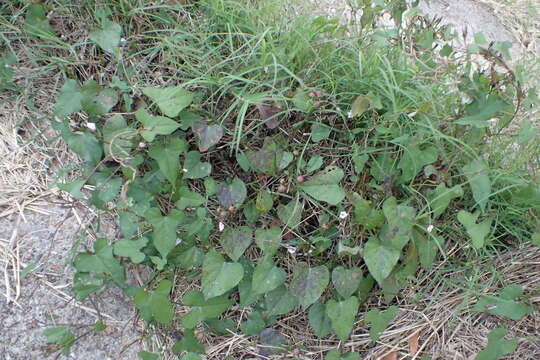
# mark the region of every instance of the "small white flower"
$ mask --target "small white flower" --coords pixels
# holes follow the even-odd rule
[[[96,124],[91,122],[88,122],[86,125],[86,127],[92,131],[96,131]]]
[[[181,170],[185,173],[189,172],[188,171],[188,169],[184,168]]]
[[[348,217],[349,214],[347,212],[343,211],[341,211],[339,215],[340,220],[341,219],[344,219]]]
[[[352,110],[350,110],[347,115],[350,120],[351,118],[352,120],[353,116]]]
[[[179,238],[177,238],[176,241],[176,245],[180,244],[181,242],[182,244],[183,239]]]
[[[143,142],[140,142],[139,145],[140,148],[145,148],[146,146],[147,145]]]
[[[296,248],[292,247],[290,247],[287,249],[290,254],[295,254],[296,250]]]
[[[430,224],[427,228],[428,229],[426,229],[428,233],[431,233],[433,231],[434,227],[434,226]]]
[[[225,228],[225,224],[223,222],[219,222],[218,225],[219,231],[222,232]]]
[[[127,40],[125,38],[121,38],[120,41],[122,43],[126,42]]]

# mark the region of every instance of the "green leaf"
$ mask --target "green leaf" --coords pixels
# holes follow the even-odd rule
[[[93,134],[87,133],[74,133],[69,130],[69,127],[66,122],[59,123],[53,122],[52,127],[59,132],[69,147],[71,149],[76,153],[81,156],[82,159],[90,165],[96,165],[101,160],[103,153],[101,144],[97,138]]]
[[[265,357],[281,353],[285,351],[287,347],[287,340],[278,330],[271,328],[263,330],[260,334],[260,340],[262,347],[259,352],[259,354]]]
[[[175,354],[178,354],[184,351],[194,353],[198,353],[205,354],[205,348],[203,344],[199,342],[195,334],[193,329],[187,329],[184,333],[181,339],[176,342],[175,343],[172,348],[172,352]]]
[[[369,159],[369,155],[367,154],[362,154],[360,150],[360,146],[356,144],[354,144],[354,152],[352,156],[352,160],[354,165],[354,169],[356,174],[360,174],[363,170],[365,166],[365,165]]]
[[[491,231],[492,218],[489,218],[478,224],[476,222],[479,216],[479,213],[472,214],[462,209],[458,214],[457,218],[460,223],[464,226],[468,234],[471,238],[473,247],[476,249],[482,248],[485,244],[485,240],[487,236]]]
[[[77,81],[72,79],[67,79],[60,91],[60,95],[55,105],[54,114],[59,117],[64,117],[71,114],[82,110],[82,105],[81,103],[83,96],[81,89]]]
[[[521,286],[515,285],[510,285],[501,290],[499,297],[495,296],[482,296],[473,308],[474,311],[485,312],[495,315],[502,316],[515,320],[520,320],[525,316],[531,314],[533,310],[532,307],[517,301],[515,299],[523,296],[523,290]]]
[[[205,192],[207,196],[212,196],[216,193],[217,189],[217,185],[216,181],[212,178],[205,178],[204,180]]]
[[[478,354],[475,358],[475,360],[496,360],[502,357],[502,356],[510,354],[516,350],[518,345],[518,339],[513,339],[509,340],[503,339],[507,332],[507,330],[503,328],[497,328],[488,333],[488,342],[487,347]]]
[[[255,303],[259,300],[260,296],[255,294],[252,290],[252,277],[254,269],[251,261],[245,258],[241,258],[239,262],[240,262],[243,267],[244,271],[244,275],[242,281],[238,285],[238,290],[240,297],[240,305],[243,309]]]
[[[232,180],[228,180],[224,182],[219,183],[216,190],[217,196],[220,203],[223,207],[228,208],[232,206],[239,207],[244,201],[247,195],[247,190],[245,185],[243,181],[236,177]]]
[[[255,241],[257,245],[261,248],[266,256],[271,256],[275,254],[280,247],[281,239],[281,230],[278,226],[273,226],[268,229],[259,229],[261,228],[255,230]]]
[[[378,96],[370,92],[364,95],[360,95],[356,98],[351,107],[351,114],[353,117],[362,115],[365,112],[369,110],[375,109],[379,110],[382,109],[382,105],[381,100]]]
[[[351,296],[358,288],[363,278],[361,269],[357,267],[347,269],[341,266],[337,266],[332,272],[332,282],[338,293],[344,298]]]
[[[540,233],[538,232],[531,234],[531,241],[532,245],[539,246],[540,246]]]
[[[273,316],[284,315],[290,312],[297,306],[298,302],[296,296],[294,295],[282,285],[276,289],[267,293],[265,297],[265,307],[269,317]]]
[[[273,261],[272,261],[271,257],[263,257],[259,262],[255,269],[253,274],[252,287],[252,291],[256,294],[263,294],[275,289],[284,283],[286,279],[286,272],[282,269],[275,266]]]
[[[142,89],[143,93],[151,99],[159,108],[162,114],[168,117],[175,117],[179,115],[182,110],[183,110],[191,104],[194,98],[192,93],[179,86],[174,87],[158,88],[151,88],[147,87]]]
[[[75,257],[73,265],[80,272],[85,272],[93,274],[108,274],[120,287],[125,287],[125,278],[124,269],[117,260],[113,257],[113,247],[107,244],[107,239],[99,238],[94,245],[94,253],[80,253]]]
[[[327,125],[320,123],[313,123],[311,127],[311,140],[316,143],[317,143],[328,138],[332,130],[332,128]]]
[[[63,184],[57,184],[58,188],[63,191],[67,192],[76,199],[81,199],[85,197],[81,191],[82,188],[86,182],[85,180],[77,180],[75,181]]]
[[[139,251],[146,246],[148,242],[148,239],[143,237],[135,240],[121,240],[114,243],[114,248],[113,250],[115,255],[125,257],[129,257],[132,262],[136,264],[140,263],[145,260],[145,255],[143,252]]]
[[[479,128],[484,128],[488,126],[488,121],[495,116],[508,105],[497,95],[490,95],[483,99],[476,100],[467,107],[467,111],[468,115],[454,122],[460,125],[470,125]]]
[[[320,303],[316,302],[310,308],[308,315],[309,324],[314,330],[315,334],[318,338],[322,338],[328,335],[332,331],[332,327],[331,320],[327,315],[326,306]]]
[[[364,255],[363,253],[364,260],[371,274],[380,285],[389,275],[399,260],[401,251],[390,246],[383,245],[377,237],[372,236],[364,246]]]
[[[250,163],[245,153],[244,152],[240,152],[236,157],[236,160],[239,165],[244,172],[248,172],[250,169]]]
[[[210,175],[212,167],[210,163],[200,161],[201,155],[198,151],[191,151],[187,153],[183,167],[184,178],[189,179],[199,179],[204,178]]]
[[[113,201],[116,197],[120,191],[123,182],[121,178],[113,177],[109,177],[109,175],[102,173],[96,173],[93,177],[96,187],[92,193],[91,199],[91,203],[101,210],[107,210],[107,204]]]
[[[148,351],[140,351],[139,350],[138,355],[141,360],[159,360],[159,354],[147,352]]]
[[[381,334],[388,326],[391,322],[397,315],[399,311],[398,307],[394,306],[390,306],[386,312],[382,312],[378,309],[373,309],[368,312],[365,316],[365,321],[371,324],[370,332],[370,337],[374,342],[378,340]]]
[[[383,226],[379,234],[379,237],[383,245],[399,250],[403,249],[410,239],[415,218],[416,213],[414,208],[401,204],[398,205],[395,197],[390,197],[383,203],[383,212],[387,221]]]
[[[203,266],[202,283],[203,292],[205,299],[213,298],[224,294],[228,291],[236,286],[242,279],[244,274],[244,270],[241,264],[237,263],[227,263],[222,256],[215,251],[211,250],[206,256]]]
[[[313,156],[312,156],[308,162],[305,169],[306,173],[310,173],[315,171],[319,169],[323,164],[323,159],[321,156],[317,155]]]
[[[317,301],[326,288],[329,282],[330,274],[328,268],[323,265],[315,267],[310,267],[307,263],[301,262],[294,266],[293,273],[293,277],[290,285],[290,289],[293,294],[298,297],[299,304],[305,308]]]
[[[89,34],[90,39],[98,45],[106,52],[114,55],[120,43],[122,29],[120,25],[116,23],[106,19],[103,23],[101,28],[93,29]]]
[[[149,113],[146,109],[140,108],[135,114],[136,118],[143,126],[143,130],[141,131],[141,135],[145,140],[150,142],[154,140],[157,135],[168,135],[172,134],[175,130],[179,128],[180,124],[173,120],[166,117],[160,116],[154,116]]]
[[[260,311],[255,311],[250,314],[247,321],[243,322],[240,326],[241,331],[246,335],[257,335],[261,333],[266,327],[266,323],[262,314]]]
[[[331,205],[336,205],[340,203],[345,196],[345,192],[339,185],[339,183],[344,176],[343,170],[334,166],[329,166],[318,173],[305,182],[299,185],[299,188],[317,200],[326,202]]]
[[[162,216],[158,209],[152,208],[147,214],[147,219],[154,228],[152,239],[155,247],[161,255],[164,260],[167,256],[176,245],[177,235],[177,228],[180,222],[176,215],[176,210],[173,210],[169,216]]]
[[[522,145],[524,145],[528,143],[533,139],[537,139],[539,137],[540,133],[540,129],[535,128],[533,124],[530,120],[524,120],[520,128],[520,130],[518,134],[518,143]]]
[[[347,353],[342,355],[337,349],[334,349],[327,353],[324,359],[325,360],[360,360],[361,358],[359,354],[355,352],[353,352]]]
[[[167,145],[156,145],[149,148],[148,155],[157,161],[160,171],[171,184],[175,185],[179,172],[179,160],[180,154],[184,153],[187,149],[187,144],[185,140],[177,138],[173,138]]]
[[[463,171],[468,180],[472,190],[473,196],[476,202],[480,206],[482,213],[485,209],[491,192],[491,182],[489,176],[489,169],[485,162],[479,159],[476,159],[464,167]]]
[[[107,114],[118,102],[118,95],[115,90],[108,88],[104,88],[95,81],[90,79],[89,81],[85,82],[81,89],[83,96],[81,100],[82,109],[91,116],[99,116]]]
[[[223,128],[219,125],[207,125],[200,121],[198,121],[192,124],[192,128],[193,132],[197,135],[199,146],[199,151],[204,152],[208,150],[211,147],[219,143],[223,135]]]
[[[189,352],[182,356],[183,357],[179,360],[203,360],[203,358],[198,354]]]
[[[183,186],[179,191],[180,199],[176,203],[177,208],[180,210],[184,210],[187,208],[192,208],[197,207],[206,203],[206,198],[197,193],[189,191],[189,188]]]
[[[133,140],[135,136],[135,130],[129,127],[128,126],[126,121],[122,115],[115,115],[107,119],[102,129],[103,143],[103,147],[104,153],[108,156],[112,156],[117,159],[128,160],[131,151],[133,147]]]
[[[64,326],[58,326],[60,327],[49,328],[44,330],[43,333],[47,339],[48,344],[49,343],[57,343],[61,342],[62,339],[71,332],[69,328]]]
[[[191,307],[191,311],[182,317],[181,321],[183,326],[189,329],[193,329],[201,322],[207,319],[216,318],[227,310],[234,302],[228,299],[227,296],[223,296],[215,297],[211,299],[205,300],[203,293],[195,290],[191,290],[183,296],[182,301],[183,305]]]
[[[253,233],[250,227],[244,226],[234,229],[227,228],[229,229],[224,230],[220,238],[220,242],[225,252],[233,261],[237,261],[242,256],[246,249],[250,246],[253,241]]]
[[[331,320],[332,327],[339,339],[345,341],[351,332],[353,327],[355,318],[358,311],[359,303],[356,297],[353,296],[343,301],[339,302],[332,299],[327,302],[326,309],[328,316]]]
[[[306,113],[308,113],[312,110],[314,105],[313,102],[305,91],[301,89],[297,89],[295,94],[292,100],[296,108]]]
[[[401,169],[402,173],[398,180],[401,183],[409,182],[415,178],[418,173],[423,167],[436,161],[438,157],[438,149],[432,145],[422,146],[415,142],[413,142],[404,147],[403,154],[396,168]]]
[[[137,215],[130,212],[124,211],[119,211],[119,224],[121,232],[124,238],[129,239],[135,234],[138,228],[138,223],[137,223],[139,219]]]
[[[302,219],[302,215],[304,208],[304,206],[302,202],[298,200],[290,200],[286,205],[280,204],[277,209],[277,213],[278,217],[284,225],[293,229],[297,227],[300,223]]]
[[[236,332],[236,324],[230,319],[208,319],[204,322],[213,333],[224,336],[230,336],[231,334]]]
[[[368,230],[372,230],[376,229],[380,227],[384,224],[385,218],[382,212],[378,209],[372,208],[371,203],[367,200],[363,199],[359,199],[354,202],[354,218],[357,223],[361,225]]]
[[[134,298],[134,304],[139,309],[141,316],[145,321],[149,322],[153,320],[165,325],[171,325],[174,316],[173,307],[169,299],[169,294],[173,284],[168,280],[161,280],[154,291],[147,291],[142,288],[139,289]]]
[[[25,17],[25,30],[34,36],[43,37],[47,39],[52,38],[57,38],[53,29],[49,23],[45,10],[44,6],[35,4],[33,4],[28,7]]]
[[[461,186],[457,185],[449,189],[447,188],[445,183],[441,183],[433,190],[428,192],[428,197],[433,214],[433,218],[437,218],[444,213],[453,199],[463,197],[463,190]]]
[[[267,212],[271,210],[273,206],[273,200],[272,196],[268,190],[262,190],[258,193],[256,201],[256,207],[258,211],[263,212]]]

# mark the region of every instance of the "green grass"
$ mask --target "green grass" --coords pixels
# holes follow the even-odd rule
[[[539,229],[540,185],[537,175],[539,142],[534,128],[522,125],[518,135],[510,130],[516,113],[534,105],[534,96],[523,98],[512,72],[498,73],[481,68],[473,71],[474,56],[454,52],[446,42],[453,36],[444,29],[413,16],[397,32],[360,24],[340,25],[338,20],[297,13],[275,2],[216,0],[160,4],[144,1],[98,1],[81,5],[59,0],[33,7],[23,3],[3,5],[3,62],[15,53],[35,70],[34,76],[12,84],[9,71],[2,75],[1,89],[28,102],[39,78],[49,77],[57,90],[70,79],[71,89],[62,88],[54,110],[35,109],[40,118],[49,120],[71,148],[85,160],[76,168],[65,169],[58,178],[61,189],[79,197],[84,184],[96,186],[85,198],[102,211],[116,210],[123,239],[100,240],[93,249],[75,256],[73,264],[78,271],[74,286],[75,296],[81,301],[112,283],[124,289],[149,323],[183,327],[186,341],[174,346],[176,351],[188,351],[195,360],[200,346],[191,331],[201,321],[209,328],[224,311],[231,310],[218,324],[253,336],[263,334],[264,328],[278,326],[280,317],[268,316],[271,297],[290,298],[293,307],[327,301],[335,310],[322,312],[333,319],[330,331],[346,343],[350,332],[344,324],[356,318],[359,306],[368,311],[371,297],[383,295],[389,303],[414,282],[418,271],[445,262],[435,279],[457,268],[477,272],[482,259],[528,242]],[[172,98],[186,102],[182,112],[168,116],[174,120],[150,116],[167,113],[163,101],[152,99],[146,88],[169,88],[179,85],[185,90]],[[329,286],[330,270],[359,267],[363,279],[349,297],[336,281]],[[125,285],[124,264],[140,263],[154,271],[150,281],[138,288]],[[278,226],[280,249],[269,253],[258,243],[252,246],[252,232]],[[286,276],[288,287],[259,294],[251,292],[252,267],[281,287]],[[123,37],[108,50],[92,34],[114,23],[122,33],[108,32],[106,38]],[[170,293],[173,281],[187,281],[198,290],[202,273],[202,292]],[[190,316],[175,316],[170,298],[196,308]],[[230,317],[240,323],[242,314],[228,307],[237,302],[251,314],[239,329],[226,322]],[[374,8],[376,17],[386,13],[402,15],[398,1]],[[492,49],[479,49],[493,65],[504,65],[503,55]],[[212,165],[211,177],[203,169],[198,177],[181,169]],[[218,138],[214,142],[201,135],[192,121],[200,121],[200,127]],[[219,312],[206,311],[209,300],[226,305]],[[299,208],[304,209],[297,225],[289,223]],[[222,339],[208,330],[208,344]],[[463,249],[450,257],[446,251],[456,245]],[[321,163],[311,172],[305,168],[309,161]],[[292,351],[279,334],[272,339]],[[338,338],[330,333],[331,346],[339,346]],[[452,188],[458,194],[442,204]],[[209,152],[199,143],[211,141]],[[63,183],[66,175],[79,180]],[[90,25],[81,30],[79,19]],[[266,126],[278,119],[276,128]],[[20,16],[29,20],[22,26]]]

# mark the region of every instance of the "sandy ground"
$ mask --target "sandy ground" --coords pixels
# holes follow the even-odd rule
[[[69,288],[73,272],[68,265],[74,240],[81,239],[85,242],[83,228],[91,214],[86,209],[73,207],[69,202],[61,201],[48,191],[49,184],[44,179],[53,174],[51,159],[55,155],[43,153],[43,159],[37,159],[28,173],[18,171],[15,159],[9,172],[4,168],[0,177],[0,277],[0,324],[0,360],[18,360],[55,358],[56,354],[50,354],[51,347],[46,342],[42,333],[45,328],[62,325],[71,327],[77,335],[84,333],[97,321],[104,321],[109,327],[103,333],[87,336],[76,342],[68,359],[137,359],[138,343],[128,346],[141,337],[134,326],[135,312],[118,291],[109,290],[82,305],[72,298]],[[483,31],[489,41],[519,41],[514,32],[507,29],[492,11],[477,2],[468,0],[433,0],[428,4],[424,3],[422,7],[429,14],[442,17],[444,22],[450,22],[473,33]],[[16,122],[7,121],[8,114],[16,110],[3,107],[0,111],[0,124],[5,130],[0,139],[0,158],[14,157],[13,153],[22,152],[28,145],[16,131]],[[345,16],[347,0],[314,0],[321,11],[334,16]],[[28,186],[24,187],[25,194],[14,194],[10,186],[11,181],[28,182]],[[21,268],[32,263],[36,268],[23,280],[18,280]],[[513,55],[519,54],[519,48],[514,46]]]

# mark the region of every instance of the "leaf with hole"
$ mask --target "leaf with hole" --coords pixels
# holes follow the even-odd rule
[[[182,171],[183,171],[185,179],[199,179],[204,178],[210,175],[212,167],[210,163],[206,162],[200,162],[201,154],[197,151],[191,151],[186,154],[185,160]]]
[[[179,160],[180,155],[187,150],[187,144],[185,140],[177,138],[172,138],[168,144],[161,144],[152,146],[149,148],[148,155],[152,158],[157,161],[160,171],[170,183],[174,185],[178,177],[180,167]]]
[[[311,306],[309,311],[308,316],[309,323],[318,338],[323,338],[331,333],[332,329],[331,319],[327,316],[326,305],[316,302]]]
[[[182,324],[185,328],[191,329],[195,328],[198,324],[207,319],[211,319],[216,318],[226,311],[234,302],[226,297],[228,296],[221,296],[206,300],[202,292],[195,290],[191,290],[183,296],[182,301],[183,305],[191,307],[190,312],[183,316],[181,320]]]
[[[98,45],[101,49],[110,54],[115,54],[120,42],[122,29],[120,25],[116,23],[109,20],[105,20],[102,24],[101,28],[97,28],[90,31],[89,35],[90,39]]]
[[[253,233],[251,227],[243,226],[238,228],[233,229],[229,228],[224,230],[220,238],[220,242],[225,252],[233,261],[237,261],[242,256],[246,249],[250,246],[253,241]]]
[[[509,340],[503,339],[507,332],[507,330],[503,328],[496,328],[487,335],[488,339],[488,343],[485,349],[482,350],[475,358],[475,360],[496,360],[506,355],[513,353],[517,349],[518,343],[518,339],[511,339]]]
[[[485,210],[489,197],[491,193],[491,183],[489,175],[489,169],[486,163],[480,159],[476,159],[468,164],[462,169],[469,182],[473,195],[473,197],[480,208],[483,212]]]
[[[207,151],[211,147],[219,143],[223,135],[223,128],[219,125],[208,125],[201,121],[197,121],[192,124],[192,128],[193,132],[197,135],[199,147],[199,151],[203,152]]]
[[[256,294],[263,294],[273,290],[284,283],[286,279],[286,274],[285,270],[277,267],[272,260],[270,256],[262,258],[257,265],[254,270],[252,282],[252,291]]]
[[[307,181],[299,185],[299,188],[315,199],[321,201],[323,201],[331,205],[336,205],[340,203],[345,196],[345,192],[339,185],[339,183],[344,176],[343,170],[334,166],[329,166],[313,176]]]
[[[225,262],[224,257],[212,250],[207,253],[203,266],[202,281],[202,288],[205,299],[210,299],[224,294],[236,286],[242,279],[244,275],[244,270],[241,264]]]
[[[332,283],[337,292],[344,298],[351,296],[358,288],[363,278],[363,273],[361,269],[357,267],[347,269],[341,266],[335,267],[332,272]]]
[[[273,226],[267,229],[255,229],[255,241],[257,245],[262,249],[265,255],[270,256],[275,254],[279,248],[281,241],[281,234],[282,232],[280,228],[276,226]]]
[[[141,316],[145,321],[149,322],[153,320],[165,325],[171,325],[174,315],[173,308],[168,296],[172,287],[172,283],[168,280],[161,280],[154,291],[146,291],[141,286],[135,295],[134,300],[135,306],[139,309]]]
[[[146,109],[140,108],[135,114],[136,118],[143,126],[143,130],[141,130],[141,135],[145,140],[150,142],[154,140],[157,135],[170,135],[181,126],[175,121],[166,117],[160,116],[154,116],[149,113]]]
[[[482,312],[486,312],[494,315],[507,317],[513,320],[520,320],[524,317],[532,313],[532,307],[515,299],[523,297],[523,290],[521,286],[517,285],[509,285],[500,291],[499,297],[490,295],[482,296],[472,309],[475,311]]]
[[[247,190],[245,185],[243,181],[236,177],[236,178],[227,180],[218,184],[216,189],[216,193],[219,201],[224,208],[228,208],[232,206],[239,207],[243,203],[246,198],[247,194]]]
[[[338,302],[332,299],[327,302],[326,307],[327,314],[331,321],[332,328],[340,340],[345,341],[351,332],[353,327],[355,318],[358,311],[359,303],[356,297],[352,296],[342,301]]]
[[[132,262],[136,264],[141,263],[146,258],[145,254],[140,250],[147,245],[148,239],[143,237],[135,240],[121,240],[114,243],[114,253],[116,256],[129,257]]]
[[[298,297],[299,304],[305,308],[306,308],[318,300],[326,288],[329,282],[330,274],[328,268],[323,265],[315,267],[310,267],[306,262],[300,262],[294,266],[292,280],[290,286],[290,290],[294,295]]]
[[[159,108],[162,114],[168,117],[177,117],[180,113],[183,110],[191,104],[194,98],[192,93],[179,86],[174,87],[158,88],[153,88],[147,87],[142,89],[143,93],[151,99]]]
[[[459,222],[464,226],[468,234],[471,238],[472,244],[475,249],[480,249],[485,245],[485,241],[491,230],[492,219],[489,218],[478,224],[476,222],[480,214],[478,212],[473,214],[468,212],[464,210],[459,211],[457,218]]]
[[[365,316],[365,321],[371,324],[370,331],[369,330],[370,337],[374,342],[378,340],[382,332],[386,329],[393,319],[398,315],[399,309],[395,306],[390,306],[387,310],[383,312],[378,309],[373,309],[368,312]]]

